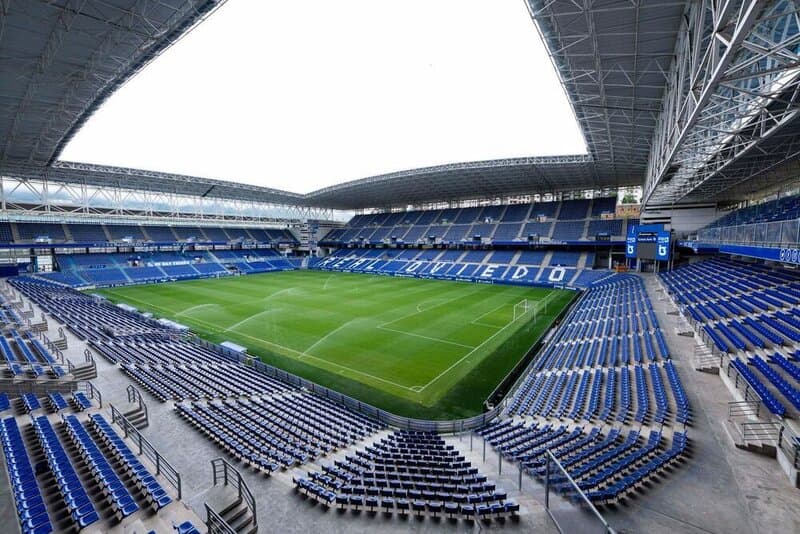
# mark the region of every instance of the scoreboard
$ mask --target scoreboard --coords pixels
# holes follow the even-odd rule
[[[669,261],[671,250],[671,233],[663,228],[663,225],[633,225],[629,227],[626,242],[626,258],[648,260]]]

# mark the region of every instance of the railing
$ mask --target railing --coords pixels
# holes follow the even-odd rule
[[[522,384],[529,371],[536,362],[535,357],[539,352],[545,342],[550,328],[546,328],[540,334],[526,350],[523,356],[492,392],[484,403],[486,407],[496,406],[504,403],[506,399],[510,398]],[[550,321],[550,327],[554,324],[563,320],[565,316],[581,302],[586,296],[586,292],[580,292],[577,297],[573,296],[569,304],[563,307],[559,313]],[[522,328],[533,328],[537,319],[535,313],[533,321]],[[558,294],[553,292],[544,301],[545,310],[550,298]],[[510,340],[505,343],[514,343]],[[512,338],[517,338],[516,333]],[[499,350],[503,350],[504,344]]]
[[[56,357],[56,358],[60,363],[64,364],[64,360],[63,353],[49,338],[46,334],[40,332],[40,336],[42,341],[49,352]]]
[[[769,247],[788,247],[797,248],[800,244],[800,219],[783,221],[754,223],[715,228],[707,228],[699,230],[697,234],[697,240],[706,243],[753,244]]]
[[[89,381],[83,381],[84,386],[83,390],[88,398],[91,399],[97,400],[99,407],[102,408],[103,406],[102,396],[99,390],[95,387],[93,383]]]
[[[67,359],[66,360],[67,367],[69,372],[74,374],[75,371],[82,371],[91,370],[93,375],[92,377],[95,378],[97,377],[97,365],[91,353],[88,349],[84,349],[84,360],[86,363],[79,366],[74,365],[71,360]]]
[[[226,485],[235,485],[238,493],[238,498],[243,501],[252,514],[253,520],[253,525],[257,526],[256,502],[251,490],[237,469],[222,457],[211,460],[213,479],[213,483],[215,487],[220,480]]]
[[[208,534],[237,534],[223,518],[206,503],[204,503],[206,514],[206,525]]]
[[[764,404],[760,396],[753,388],[750,384],[740,373],[735,367],[733,367],[729,359],[726,366],[726,375],[733,380],[734,387],[738,390],[740,389],[740,385],[744,385],[744,391],[743,396],[745,401],[754,402],[758,403],[759,405]],[[731,376],[732,371],[734,376],[732,378]]]
[[[757,418],[760,416],[760,411],[761,403],[759,402],[744,400],[746,401],[732,401],[728,403],[728,418],[730,421],[734,421],[742,419]]]
[[[142,435],[118,409],[109,403],[112,415],[112,422],[117,424],[123,431],[126,438],[130,438],[138,448],[138,454],[143,455],[152,461],[156,468],[156,475],[162,475],[176,490],[179,501],[182,497],[182,487],[180,474],[158,451],[150,442],[145,439]]]
[[[144,420],[147,426],[149,423],[149,418],[147,406],[139,390],[131,384],[126,388],[129,403],[138,403],[138,407],[144,415]]]
[[[561,533],[569,533],[578,532],[582,534],[589,533],[614,533],[614,531],[549,449],[546,453],[547,466],[545,477],[545,508]]]
[[[11,396],[20,396],[25,393],[31,393],[40,396],[55,392],[64,393],[70,393],[74,391],[85,391],[89,382],[78,380],[68,380],[62,379],[43,382],[33,379],[16,380],[12,379],[0,379],[0,393],[5,393]]]
[[[723,354],[715,354],[708,346],[702,345],[696,345],[694,349],[694,367],[697,369],[712,367],[722,368],[723,364]]]
[[[781,432],[778,442],[780,448],[791,462],[794,469],[800,470],[800,436],[793,434],[787,427],[783,427],[783,432]]]
[[[473,430],[484,426],[502,412],[502,404],[479,415],[464,419],[445,421],[423,420],[410,418],[396,415],[320,385],[283,370],[274,367],[236,352],[206,341],[195,336],[190,336],[186,338],[196,344],[214,351],[228,359],[250,366],[254,369],[270,377],[316,394],[332,401],[343,405],[352,410],[392,426],[406,430],[445,433],[459,433]]]
[[[759,442],[773,442],[776,446],[780,442],[783,431],[783,427],[778,421],[745,421],[740,423],[742,437],[745,443],[758,441]]]

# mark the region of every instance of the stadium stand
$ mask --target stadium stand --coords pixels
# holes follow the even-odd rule
[[[412,515],[419,517],[429,515],[433,517],[443,516],[485,520],[513,515],[519,511],[519,505],[508,499],[505,491],[500,489],[460,454],[453,445],[449,445],[436,433],[397,431],[333,464],[322,466],[322,472],[310,472],[307,477],[294,479],[297,490],[325,505],[357,510],[362,509],[371,511],[382,510],[387,514]]]
[[[31,278],[19,278],[13,283],[53,316],[63,320],[70,330],[82,339],[87,339],[91,346],[160,401],[187,402],[175,405],[177,412],[234,457],[266,473],[306,462],[351,444],[382,428],[381,424],[315,395],[309,394],[196,343],[179,339],[169,328],[96,299]]]
[[[798,8],[796,2],[560,2],[529,0],[522,15],[535,25],[582,134],[581,153],[456,162],[371,176],[301,194],[262,186],[127,167],[69,161],[70,143],[118,88],[201,24],[218,16],[219,0],[135,2],[1,2],[0,19],[3,112],[0,116],[0,273],[0,340],[0,443],[7,490],[0,489],[5,532],[164,533],[287,531],[492,530],[583,532],[795,532],[800,521],[800,188],[798,164]],[[553,322],[514,331],[484,361],[469,357],[478,341],[431,338],[448,346],[430,356],[462,365],[437,393],[410,378],[407,385],[373,376],[351,387],[330,357],[313,375],[310,354],[264,350],[264,358],[353,394],[353,399],[231,349],[204,342],[182,326],[112,305],[89,288],[221,277],[309,268],[319,272],[274,275],[272,281],[309,279],[293,297],[301,307],[311,300],[315,280],[344,281],[343,299],[307,307],[308,320],[333,320],[341,307],[366,304],[371,282],[419,289],[418,314],[453,298],[427,296],[424,290],[448,284],[333,275],[332,271],[474,282],[475,320],[462,322],[464,330],[493,329],[490,293],[574,296],[567,308],[543,315]],[[444,405],[455,420],[419,420],[388,412],[394,387],[427,414]],[[277,345],[282,309],[258,294],[251,308],[272,313],[258,342]],[[236,279],[179,284],[173,293],[198,307],[208,286],[236,289]],[[140,405],[156,398],[144,438],[122,408],[126,394]],[[489,369],[505,376],[490,397],[455,403],[471,383],[489,384]],[[386,380],[380,408],[368,405],[373,381]],[[182,479],[155,447],[163,444],[188,475]],[[414,371],[403,353],[398,362],[380,361],[391,372]],[[340,352],[359,359],[369,341],[360,338]],[[398,328],[400,350],[411,353],[413,333]],[[429,313],[431,331],[446,320],[444,306]],[[340,8],[323,22],[336,29],[348,12]],[[315,347],[340,327],[334,325],[319,337],[296,346]],[[386,320],[405,304],[384,299]],[[357,23],[368,29],[381,22],[368,15]],[[111,390],[104,401],[89,377]],[[464,108],[466,124],[482,110]],[[520,284],[531,288],[492,288],[488,284]],[[720,381],[687,369],[718,373]],[[214,340],[228,336],[211,324]],[[252,287],[269,276],[243,279]],[[558,133],[545,122],[529,126]],[[743,450],[779,459],[770,463]],[[438,25],[425,15],[408,19]],[[145,294],[146,287],[115,292]]]
[[[601,217],[614,216],[616,197],[606,197],[592,200],[570,200],[529,205],[525,204],[489,206],[484,208],[471,208],[408,212],[404,214],[385,214],[359,215],[352,218],[344,228],[334,230],[323,239],[321,244],[337,246],[352,243],[360,245],[390,243],[394,241],[413,244],[432,238],[438,242],[453,244],[471,243],[476,238],[495,243],[524,243],[532,235],[549,238],[561,241],[580,241],[593,240],[597,234],[605,232],[618,237],[623,235],[624,219],[606,219]],[[376,221],[384,225],[376,228]]]
[[[613,273],[606,270],[595,271],[590,268],[577,268],[580,265],[592,266],[594,254],[570,251],[551,252],[542,250],[507,250],[497,251],[477,250],[457,251],[447,250],[443,253],[438,249],[417,250],[405,249],[393,256],[389,251],[356,248],[358,249],[341,249],[325,259],[316,259],[309,264],[311,268],[323,270],[426,277],[453,280],[490,281],[498,283],[551,286],[555,285],[584,287]],[[550,254],[549,268],[540,270],[539,266],[544,264]]]
[[[757,204],[743,208],[735,210],[719,218],[706,227],[711,228],[715,228],[748,224],[763,222],[771,222],[791,220],[800,218],[800,195],[792,195]]]
[[[800,342],[800,324],[797,313],[797,306],[800,301],[800,275],[794,271],[766,268],[760,265],[720,258],[690,264],[660,275],[661,280],[676,303],[713,350],[730,356],[726,363],[728,373],[735,372],[753,389],[769,411],[779,417],[796,416],[800,402],[800,383],[792,361],[796,359],[795,343]]]
[[[291,270],[299,267],[290,259],[284,258],[272,249],[249,249],[245,251],[224,250],[211,252],[153,252],[141,254],[80,254],[58,255],[57,260],[61,270],[56,272],[36,274],[40,278],[77,288],[89,286],[105,286],[218,276],[231,274],[229,267],[238,272],[252,273]]]
[[[637,276],[623,275],[592,285],[571,310],[546,347],[531,365],[506,407],[505,417],[477,432],[499,453],[522,466],[531,475],[541,479],[547,471],[546,451],[552,452],[591,501],[601,504],[615,503],[686,452],[688,442],[685,431],[674,432],[668,449],[661,431],[663,425],[677,426],[691,424],[692,415],[688,400],[641,280]],[[651,427],[647,440],[632,425]],[[618,425],[605,433],[600,425],[586,428],[586,424]],[[564,479],[554,481],[564,492],[570,488]],[[626,437],[621,433],[624,425],[630,429]]]
[[[238,240],[256,241],[260,243],[276,245],[282,244],[295,245],[299,244],[297,238],[288,229],[258,228],[249,229],[237,228],[225,229],[218,227],[176,226],[116,224],[43,223],[5,222],[0,225],[0,243],[32,243],[38,241],[49,241],[53,243],[78,243],[97,244],[127,240],[134,242],[152,242],[170,243],[191,241],[196,242],[204,242],[208,241],[225,243]],[[15,229],[19,238],[14,239]]]

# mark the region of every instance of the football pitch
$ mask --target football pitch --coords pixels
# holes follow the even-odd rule
[[[293,271],[115,288],[98,291],[113,302],[121,302],[189,326],[198,336],[213,342],[228,340],[247,347],[248,352],[275,366],[397,414],[421,418],[452,418],[480,414],[482,403],[575,295],[573,291],[315,271]]]

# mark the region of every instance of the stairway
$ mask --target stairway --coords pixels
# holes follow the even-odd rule
[[[114,241],[113,237],[110,232],[109,228],[106,225],[102,224],[100,226],[104,233],[108,242],[112,242]]]
[[[149,422],[147,414],[141,407],[137,406],[137,407],[128,411],[122,413],[125,417],[137,430],[141,430],[149,426]]]
[[[14,242],[18,243],[21,241],[19,231],[16,223],[10,223],[9,225],[11,230],[12,236]]]
[[[63,233],[64,233],[67,242],[74,242],[74,238],[70,231],[69,226],[68,224],[62,224]]]
[[[90,363],[84,365],[72,367],[70,371],[75,380],[91,380],[97,378],[97,372],[96,365]]]
[[[235,501],[219,512],[219,514],[231,528],[239,534],[253,534],[258,531],[258,526],[254,522],[254,517],[240,496]]]

